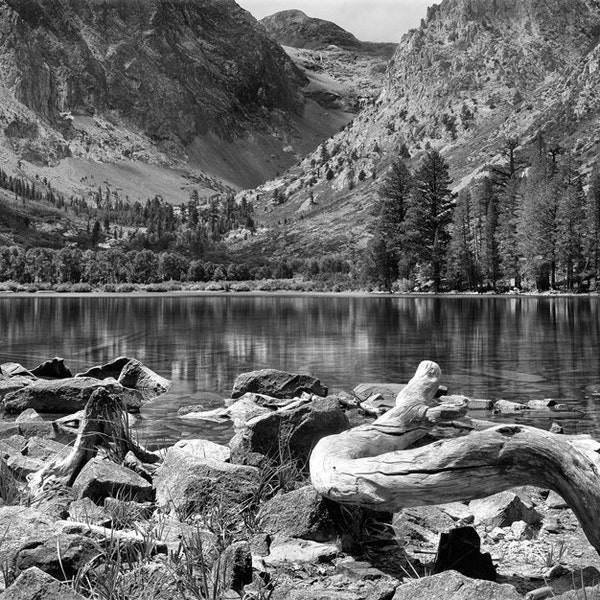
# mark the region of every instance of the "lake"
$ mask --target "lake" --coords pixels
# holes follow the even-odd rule
[[[556,398],[583,413],[576,419],[573,414],[541,416],[535,423],[544,427],[556,419],[569,432],[590,432],[600,438],[600,396],[592,395],[588,386],[600,387],[600,328],[599,299],[595,297],[554,298],[546,297],[443,297],[253,296],[206,295],[46,297],[38,296],[0,298],[0,362],[17,361],[30,368],[51,357],[61,355],[74,373],[121,355],[134,356],[174,383],[170,392],[143,408],[138,427],[140,438],[161,446],[184,437],[204,437],[225,443],[232,434],[227,424],[186,422],[176,417],[178,407],[198,403],[209,409],[222,405],[238,373],[267,367],[314,374],[332,389],[350,390],[359,382],[406,382],[424,358],[440,363],[449,392],[479,398],[533,399]]]

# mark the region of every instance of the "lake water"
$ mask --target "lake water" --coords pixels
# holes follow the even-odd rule
[[[228,425],[183,421],[175,415],[181,405],[202,404],[207,410],[222,405],[238,373],[267,367],[314,374],[332,389],[350,390],[360,382],[406,382],[422,359],[438,361],[451,393],[482,398],[530,399],[557,398],[583,414],[557,414],[534,422],[543,426],[559,420],[568,432],[590,432],[600,438],[600,396],[594,396],[586,386],[600,386],[600,299],[593,297],[560,298],[536,297],[393,297],[255,296],[49,297],[0,297],[0,362],[17,361],[31,368],[47,358],[61,355],[74,373],[121,355],[135,356],[154,370],[174,381],[170,392],[143,408],[138,426],[141,438],[162,445],[184,437],[206,437],[224,443],[231,435]]]

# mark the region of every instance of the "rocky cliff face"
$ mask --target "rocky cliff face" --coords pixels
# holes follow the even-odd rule
[[[419,28],[405,34],[389,67],[385,87],[375,104],[367,105],[350,126],[326,143],[287,176],[266,185],[261,196],[267,202],[273,189],[287,201],[275,207],[267,206],[266,220],[287,218],[287,237],[305,241],[310,236],[319,248],[324,240],[315,238],[316,224],[329,221],[330,247],[351,247],[364,238],[367,212],[386,168],[404,145],[415,165],[428,147],[439,149],[449,162],[457,189],[486,172],[486,166],[500,159],[500,153],[507,137],[517,137],[524,147],[541,131],[547,139],[574,150],[574,156],[587,167],[598,159],[596,140],[600,134],[600,98],[594,92],[600,83],[600,2],[594,0],[446,0],[428,10]]]
[[[3,79],[19,101],[49,121],[57,121],[60,113],[70,111],[74,116],[111,112],[139,127],[155,140],[172,139],[187,143],[195,136],[214,129],[222,138],[244,130],[250,120],[263,117],[263,111],[278,109],[298,113],[303,109],[299,88],[302,78],[279,47],[260,31],[252,17],[231,0],[112,0],[100,2],[95,0],[8,0],[0,5],[0,55]]]

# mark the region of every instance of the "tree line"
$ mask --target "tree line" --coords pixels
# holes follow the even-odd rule
[[[502,151],[503,161],[489,167],[486,175],[455,194],[450,191],[451,181],[448,164],[438,151],[429,150],[419,166],[413,173],[402,159],[396,159],[387,175],[374,208],[371,230],[372,236],[364,256],[365,270],[374,284],[388,291],[397,285],[405,289],[500,291],[516,288],[521,289],[585,291],[600,280],[600,165],[586,178],[571,152],[557,144],[549,144],[540,134],[526,151],[521,149],[517,139],[507,139]]]

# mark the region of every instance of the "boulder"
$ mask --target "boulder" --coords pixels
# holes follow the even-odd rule
[[[265,369],[241,374],[235,380],[231,397],[238,398],[249,392],[266,395],[276,398],[285,399],[298,397],[304,392],[318,395],[323,397],[327,396],[328,390],[319,380],[309,375],[290,373],[273,369]]]
[[[27,445],[28,440],[19,434],[17,432],[16,434],[5,438],[0,438],[0,457],[6,459],[15,454],[23,454]]]
[[[551,489],[545,502],[547,507],[553,509],[564,509],[568,508],[568,505],[562,497],[558,493]]]
[[[146,400],[151,400],[167,392],[171,385],[171,381],[160,376],[136,359],[132,359],[124,365],[118,378],[118,382],[125,387],[139,391]]]
[[[198,458],[207,458],[219,461],[228,461],[230,458],[231,452],[229,447],[212,442],[208,440],[200,439],[189,439],[177,442],[172,448],[189,454]]]
[[[446,571],[446,572],[431,576],[413,580],[397,588],[393,600],[453,600],[524,600],[512,585],[504,584],[498,584],[493,582],[476,579],[471,579],[455,571]]]
[[[62,583],[48,574],[36,567],[31,567],[20,574],[10,587],[0,594],[0,600],[85,600],[85,598],[73,590],[71,586]]]
[[[97,503],[110,496],[139,501],[151,501],[153,497],[152,485],[139,475],[130,469],[112,462],[98,458],[94,458],[86,463],[73,483],[72,488],[78,498],[88,497]]]
[[[514,521],[523,521],[529,525],[535,525],[541,523],[542,517],[535,509],[531,503],[525,501],[515,493],[510,491],[506,491],[483,499],[474,500],[470,502],[469,507],[473,514],[476,524],[482,524],[489,528],[500,527],[510,527]]]
[[[270,535],[279,535],[321,542],[332,540],[343,533],[340,524],[341,518],[339,505],[324,498],[311,486],[307,486],[284,494],[279,494],[266,502],[261,506],[257,518],[261,530]]]
[[[0,544],[0,564],[8,566],[14,575],[32,566],[36,566],[53,576],[62,579],[64,570],[68,577],[73,576],[79,568],[97,552],[97,546],[82,536],[65,536],[58,528],[52,515],[23,506],[0,506],[0,530],[2,537],[2,544]]]
[[[22,376],[17,376],[4,379],[0,379],[0,401],[4,400],[5,397],[11,393],[21,389],[31,384],[31,383],[36,380],[30,377]]]
[[[44,462],[40,460],[21,455],[13,455],[7,459],[6,464],[13,475],[20,480],[25,480],[30,475],[40,470],[44,466]]]
[[[59,380],[38,380],[25,387],[6,396],[3,401],[6,412],[14,414],[32,408],[42,413],[65,413],[74,412],[83,408],[95,390],[104,387],[121,398],[126,407],[130,410],[139,410],[142,404],[142,397],[139,392],[125,388],[114,380],[99,381],[93,378],[72,378]]]
[[[393,529],[399,545],[414,547],[430,552],[434,552],[438,549],[439,536],[442,532],[447,532],[455,527],[455,521],[447,512],[436,506],[407,508],[393,515]]]
[[[501,399],[496,401],[493,409],[495,413],[506,414],[512,414],[519,413],[527,409],[527,406],[521,403]]]
[[[259,483],[259,474],[256,468],[196,457],[184,451],[168,449],[163,464],[158,468],[154,476],[157,505],[163,509],[172,510],[179,515],[190,515],[200,513],[218,505],[222,511],[230,510],[252,499],[257,492]]]
[[[243,429],[238,432],[230,442],[233,463],[260,465],[266,458],[281,463],[291,459],[299,461],[301,465],[305,465],[314,446],[323,437],[341,432],[349,428],[349,421],[338,402],[332,399],[318,398],[313,397],[312,402],[304,403],[258,416],[248,421]]]
[[[20,436],[20,428],[18,423],[14,422],[0,421],[0,440],[4,440],[16,436]]]
[[[63,379],[72,377],[71,371],[65,366],[63,358],[56,357],[42,363],[30,371],[31,373],[37,377],[46,378]]]

